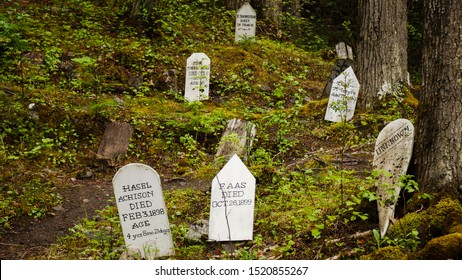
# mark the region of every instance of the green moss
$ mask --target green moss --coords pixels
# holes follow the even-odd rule
[[[368,255],[361,257],[362,260],[404,260],[408,259],[408,257],[405,252],[404,253],[400,246],[389,246],[381,248]]]
[[[440,260],[445,259],[462,259],[462,233],[454,233],[435,238],[429,241],[425,246],[418,254],[418,259],[436,259]]]
[[[462,233],[462,224],[458,224],[450,228],[449,233]]]
[[[444,198],[438,202],[438,203],[424,211],[410,213],[399,220],[391,228],[388,235],[391,239],[402,236],[405,236],[414,229],[418,230],[420,239],[424,243],[433,237],[440,236],[449,233],[449,229],[453,226],[462,222],[462,207],[459,201],[448,198]]]

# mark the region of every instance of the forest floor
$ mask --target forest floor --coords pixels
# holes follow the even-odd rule
[[[81,219],[94,217],[98,211],[111,204],[116,204],[109,199],[114,195],[113,191],[111,173],[107,172],[98,178],[87,178],[83,179],[67,178],[60,178],[66,187],[62,187],[58,192],[62,198],[62,203],[53,209],[55,214],[36,219],[29,217],[22,217],[15,221],[13,225],[13,230],[9,231],[5,234],[0,235],[0,260],[22,260],[41,259],[46,258],[47,250],[51,246],[57,242],[58,238],[65,236],[69,233],[69,229],[78,224]],[[206,189],[210,186],[209,182],[192,178],[187,179],[181,178],[162,178],[162,186],[164,190],[172,190],[190,187],[197,189]],[[366,170],[371,170],[372,157],[370,153],[357,152],[344,159],[345,169]],[[308,146],[314,143],[307,143]]]

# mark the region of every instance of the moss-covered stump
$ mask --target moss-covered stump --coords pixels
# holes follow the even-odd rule
[[[462,233],[454,233],[435,238],[429,241],[422,250],[418,252],[417,257],[419,259],[430,259],[434,260],[455,259],[462,259]]]
[[[407,254],[398,246],[386,246],[388,247],[383,247],[378,249],[372,253],[361,257],[362,260],[407,260],[408,258]]]
[[[391,239],[403,237],[413,230],[418,230],[420,239],[423,245],[432,238],[448,234],[450,229],[454,226],[462,223],[462,205],[456,200],[448,198],[444,198],[434,205],[424,211],[410,213],[397,221],[389,230],[388,237]]]

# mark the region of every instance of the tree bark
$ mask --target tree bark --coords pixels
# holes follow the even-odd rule
[[[261,9],[262,18],[267,21],[273,26],[276,31],[279,30],[280,24],[280,20],[282,9],[282,0],[262,0],[262,11]]]
[[[394,85],[407,81],[407,4],[406,0],[399,0],[395,1],[387,0],[359,0],[358,6],[359,8],[358,13],[360,29],[358,41],[358,62],[357,67],[358,71],[357,75],[361,86],[361,92],[359,98],[359,108],[364,109],[372,108],[378,103],[380,95],[391,92]]]
[[[237,10],[246,2],[251,2],[248,0],[226,0],[225,2],[225,6],[229,9],[232,10]]]
[[[422,92],[419,107],[416,136],[415,155],[415,173],[417,181],[423,190],[440,193],[445,192],[462,194],[462,60],[462,0],[426,0],[424,4],[424,40],[422,71]]]

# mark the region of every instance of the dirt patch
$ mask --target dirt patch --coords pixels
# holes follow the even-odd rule
[[[0,244],[0,259],[34,259],[39,256],[43,257],[44,250],[55,242],[58,238],[68,233],[68,229],[74,226],[80,219],[87,217],[91,218],[95,213],[95,211],[102,209],[109,204],[108,200],[113,196],[112,183],[108,180],[74,180],[71,185],[58,191],[63,198],[62,204],[54,208],[54,215],[38,219],[28,218],[24,218],[20,219],[13,224],[13,230],[2,236]]]
[[[101,210],[108,205],[115,204],[111,178],[106,179],[85,179],[81,180],[71,179],[67,179],[66,185],[70,185],[59,190],[58,192],[63,198],[62,204],[54,208],[54,215],[45,217],[39,219],[27,218],[21,218],[14,222],[12,226],[13,230],[8,232],[0,237],[0,259],[4,260],[37,259],[41,259],[46,258],[45,250],[57,241],[58,238],[66,235],[69,229],[78,223],[82,218],[92,218],[96,213],[96,211]],[[208,189],[211,183],[207,180],[194,180],[190,178],[162,178],[162,186],[164,190],[174,190],[188,188]]]

